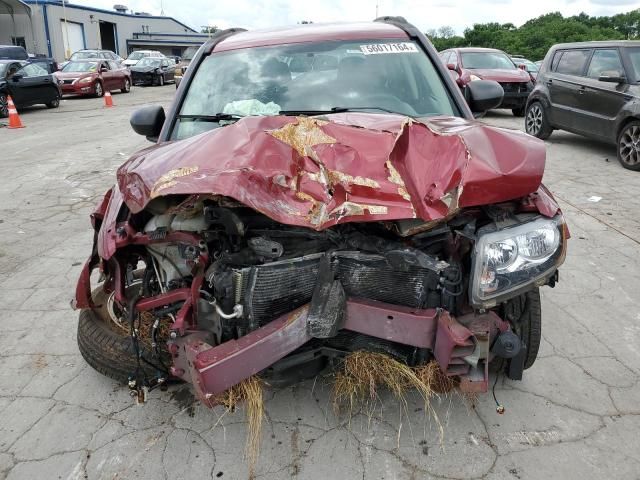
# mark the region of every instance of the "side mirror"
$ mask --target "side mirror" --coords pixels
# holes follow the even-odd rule
[[[100,73],[108,72],[109,71],[108,68],[103,66],[103,67],[100,68]]]
[[[11,76],[12,81],[17,82],[22,79],[24,75],[21,73],[16,73]]]
[[[456,71],[457,69],[457,68],[456,64],[450,63],[446,65],[448,70]]]
[[[520,70],[527,71],[527,68],[525,64],[519,64],[518,67]]]
[[[625,75],[618,71],[613,70],[611,71],[602,71],[598,79],[599,81],[619,84],[622,83],[626,83],[627,80]]]
[[[156,142],[161,131],[165,120],[165,113],[163,107],[158,105],[149,105],[134,111],[130,118],[130,124],[135,132],[146,137],[149,141]]]
[[[481,113],[497,107],[501,104],[504,96],[504,91],[502,87],[498,82],[491,80],[475,80],[477,81],[470,82],[466,85],[467,101],[472,112],[477,113]]]

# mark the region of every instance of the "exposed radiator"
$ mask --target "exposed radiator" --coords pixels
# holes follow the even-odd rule
[[[310,301],[318,274],[319,261],[323,254],[315,254],[304,257],[240,269],[234,271],[236,289],[234,293],[236,300],[243,304],[246,313],[253,322],[263,324]],[[337,278],[340,279],[348,296],[372,299],[388,303],[419,308],[427,306],[429,295],[437,295],[436,290],[439,280],[439,274],[429,269],[415,266],[402,270],[392,268],[383,256],[356,252],[337,252],[332,255],[332,266]]]

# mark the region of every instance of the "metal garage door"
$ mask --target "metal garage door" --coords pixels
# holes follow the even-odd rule
[[[61,26],[63,38],[63,44],[65,52],[65,57],[69,57],[73,52],[86,48],[85,44],[83,26],[82,24],[67,22],[66,25],[64,20],[61,20]]]

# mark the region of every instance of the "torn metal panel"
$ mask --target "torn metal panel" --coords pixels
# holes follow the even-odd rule
[[[419,218],[425,221],[443,219],[461,208],[505,201],[523,197],[538,190],[544,167],[544,144],[532,137],[460,119],[438,118],[421,121],[409,120],[403,116],[347,113],[325,116],[326,120],[304,117],[269,116],[244,118],[236,123],[178,142],[160,144],[138,153],[118,170],[118,183],[122,197],[133,213],[141,211],[153,197],[178,194],[203,194],[229,197],[282,223],[322,230],[338,223]],[[537,202],[545,215],[558,207],[551,197],[543,192]]]

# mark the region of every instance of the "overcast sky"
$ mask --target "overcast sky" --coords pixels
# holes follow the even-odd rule
[[[232,27],[257,28],[291,24],[306,20],[317,22],[372,20],[375,16],[377,2],[379,15],[402,15],[424,31],[444,25],[452,26],[459,33],[474,23],[499,22],[520,25],[527,20],[548,12],[559,11],[564,15],[572,15],[584,12],[590,15],[610,15],[640,8],[640,1],[628,0],[418,0],[302,0],[225,0],[221,1],[201,0],[69,0],[74,3],[109,9],[116,3],[121,3],[133,10],[159,14],[163,7],[165,15],[171,16],[198,30],[204,25],[215,25],[222,28]]]

